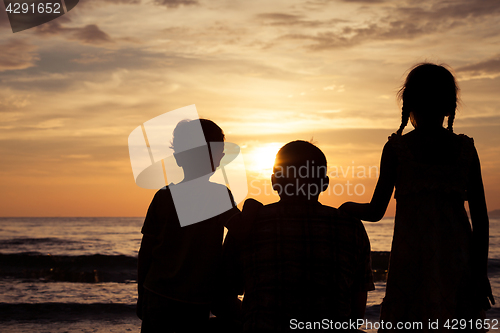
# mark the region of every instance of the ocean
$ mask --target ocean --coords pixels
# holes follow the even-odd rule
[[[0,332],[139,332],[140,320],[135,317],[137,255],[140,244],[143,218],[132,217],[94,218],[0,218]],[[377,279],[376,290],[369,293],[367,305],[366,319],[377,322],[381,301],[385,292],[385,272],[391,244],[394,222],[393,218],[385,218],[377,223],[364,223],[371,242],[373,266]],[[500,219],[490,219],[490,246],[489,275],[495,297],[500,303]],[[497,304],[486,316],[491,319],[500,319],[500,308]]]

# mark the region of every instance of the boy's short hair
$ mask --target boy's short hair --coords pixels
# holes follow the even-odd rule
[[[210,120],[201,118],[203,119],[187,120],[183,120],[179,122],[173,132],[173,138],[171,144],[171,148],[175,151],[182,151],[183,149],[182,145],[190,142],[191,137],[194,132],[198,130],[200,124],[204,135],[206,143],[215,142],[224,142],[225,136],[223,131],[217,124]]]
[[[281,182],[289,182],[298,179],[304,183],[317,183],[325,178],[327,174],[327,161],[323,152],[312,143],[300,140],[289,142],[280,149],[276,156],[275,164],[273,170],[274,176],[277,180],[281,179]]]
[[[224,144],[212,144],[215,142],[223,143],[225,138],[223,130],[213,121],[206,119],[197,119],[193,120],[183,120],[178,123],[173,132],[173,137],[170,148],[174,150],[174,156],[179,167],[201,170],[206,165],[207,173],[214,172],[223,156]],[[203,132],[206,144],[201,146],[193,147],[193,137],[198,137],[200,128]]]

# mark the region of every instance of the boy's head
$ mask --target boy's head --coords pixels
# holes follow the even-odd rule
[[[309,200],[317,200],[320,193],[324,191],[328,188],[327,163],[326,158],[322,151],[312,143],[298,140],[288,143],[281,148],[277,154],[271,179],[274,191],[277,191],[281,198],[286,197],[290,197],[303,198]]]
[[[207,119],[198,119],[194,120],[184,120],[179,122],[173,132],[173,138],[171,143],[171,147],[174,151],[174,156],[178,165],[184,169],[192,174],[199,174],[199,176],[210,174],[218,167],[223,156],[224,144],[223,144],[225,137],[223,130],[216,124],[212,121]],[[208,149],[205,145],[200,147],[192,148],[193,140],[199,130],[200,126],[203,132],[205,140],[208,145]]]

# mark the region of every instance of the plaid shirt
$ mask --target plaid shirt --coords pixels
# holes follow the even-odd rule
[[[232,219],[240,219],[235,222],[225,241],[223,258],[224,288],[233,294],[245,294],[243,303],[244,331],[277,330],[289,328],[290,319],[318,320],[327,319],[337,321],[348,320],[350,316],[352,299],[356,293],[374,289],[370,260],[370,244],[365,230],[361,221],[345,216],[334,208],[323,205],[317,202],[312,203],[288,202],[280,202],[260,207],[253,218],[246,217],[246,210]]]

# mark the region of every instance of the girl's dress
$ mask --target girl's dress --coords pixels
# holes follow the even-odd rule
[[[464,135],[455,136],[460,146],[455,160],[445,165],[425,164],[417,160],[407,146],[405,137],[393,135],[389,141],[397,158],[397,172],[395,197],[397,201],[395,223],[386,293],[381,310],[381,320],[391,323],[394,330],[398,322],[407,323],[422,323],[418,330],[432,332],[446,331],[445,324],[453,325],[452,318],[479,319],[485,313],[476,306],[471,280],[471,244],[472,236],[471,227],[464,205],[469,170],[475,155],[474,140]],[[436,321],[441,329],[435,330]],[[381,328],[380,332],[388,331]]]

